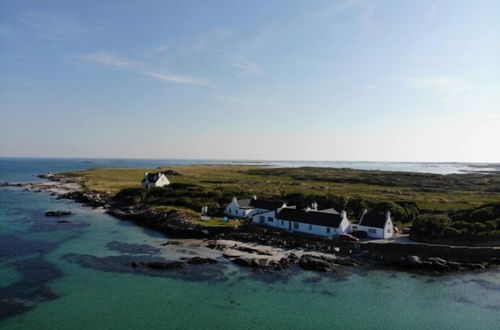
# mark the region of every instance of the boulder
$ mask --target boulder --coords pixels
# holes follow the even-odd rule
[[[184,267],[184,263],[179,261],[166,262],[162,262],[152,261],[154,262],[150,262],[140,263],[148,267],[153,269],[162,270],[179,269]]]
[[[329,260],[325,260],[325,259],[310,255],[303,255],[300,259],[298,263],[301,268],[306,270],[310,270],[322,272],[334,271],[337,267],[337,266],[333,261]]]
[[[195,257],[194,257],[186,261],[187,264],[197,265],[204,264],[216,264],[217,262],[217,260],[211,258]]]
[[[46,211],[45,214],[45,216],[52,217],[60,217],[72,215],[72,212],[68,211]]]

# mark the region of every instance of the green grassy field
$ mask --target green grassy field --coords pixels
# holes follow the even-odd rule
[[[414,202],[422,209],[428,211],[447,211],[468,208],[500,200],[500,175],[462,174],[445,175],[398,172],[370,171],[323,168],[275,168],[234,165],[200,165],[198,166],[189,166],[169,167],[183,175],[169,177],[171,183],[194,184],[210,191],[217,190],[229,194],[233,192],[240,197],[248,197],[255,194],[262,198],[279,198],[285,194],[298,193],[327,196],[331,195],[342,196],[346,198],[360,197],[367,200],[394,202]],[[85,188],[113,195],[124,188],[140,187],[140,182],[145,172],[153,172],[167,169],[133,169],[97,168],[83,171],[70,172],[63,174],[71,177]]]
[[[147,191],[141,188],[140,183],[145,172],[156,172],[167,168],[149,169],[130,169],[100,168],[62,174],[70,177],[87,189],[107,193],[117,204],[168,212],[177,211],[183,218],[204,226],[237,226],[241,224],[240,220],[232,219],[228,222],[221,222],[223,210],[232,197],[248,198],[255,194],[260,198],[283,200],[302,209],[316,200],[321,208],[333,208],[346,210],[352,223],[356,223],[364,207],[380,213],[389,209],[398,228],[416,225],[421,239],[480,242],[487,240],[495,243],[500,233],[500,220],[497,213],[500,200],[500,174],[456,174],[444,175],[416,173],[304,167],[300,168],[277,168],[261,166],[199,165],[172,167],[168,168],[180,174],[169,176],[172,185]],[[199,218],[202,206],[207,206],[211,219],[205,222]]]

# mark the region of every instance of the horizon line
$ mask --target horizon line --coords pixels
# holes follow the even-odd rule
[[[176,160],[205,161],[222,161],[245,162],[318,162],[316,163],[325,162],[332,162],[343,163],[341,162],[372,163],[432,163],[441,164],[445,163],[454,164],[500,164],[500,161],[418,161],[384,160],[312,160],[290,159],[255,159],[221,158],[164,158],[142,157],[92,157],[84,156],[80,157],[76,156],[0,156],[0,159],[78,159],[101,160]]]

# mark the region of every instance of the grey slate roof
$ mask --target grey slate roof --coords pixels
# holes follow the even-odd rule
[[[237,202],[240,208],[244,209],[248,209],[253,208],[250,205],[250,203],[251,199],[240,199],[242,200],[237,200]]]
[[[371,212],[367,212],[361,219],[359,223],[359,225],[378,228],[384,228],[387,218],[385,214],[383,215]]]
[[[337,213],[337,214],[329,212],[313,211],[307,211],[301,210],[288,208],[284,208],[279,211],[276,217],[279,219],[315,225],[338,228],[343,218]]]
[[[146,180],[151,183],[155,183],[159,178],[161,174],[166,174],[162,172],[158,172],[156,173],[149,173],[146,175],[145,176],[142,181],[146,181]]]
[[[279,208],[283,205],[283,202],[279,201],[259,200],[251,199],[250,204],[253,208],[256,208],[270,210],[275,210]]]
[[[327,213],[338,214],[340,213],[333,208],[329,208],[327,209],[319,210],[319,212]]]
[[[247,209],[257,208],[261,209],[270,210],[275,210],[279,208],[283,205],[283,202],[277,201],[262,200],[256,199],[258,200],[252,199],[242,199],[244,200],[239,200],[237,201],[240,208]]]

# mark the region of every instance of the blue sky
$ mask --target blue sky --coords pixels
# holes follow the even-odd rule
[[[0,5],[0,156],[111,157],[318,160],[454,161],[500,162],[500,1],[398,1],[364,0],[316,1],[2,1]]]

